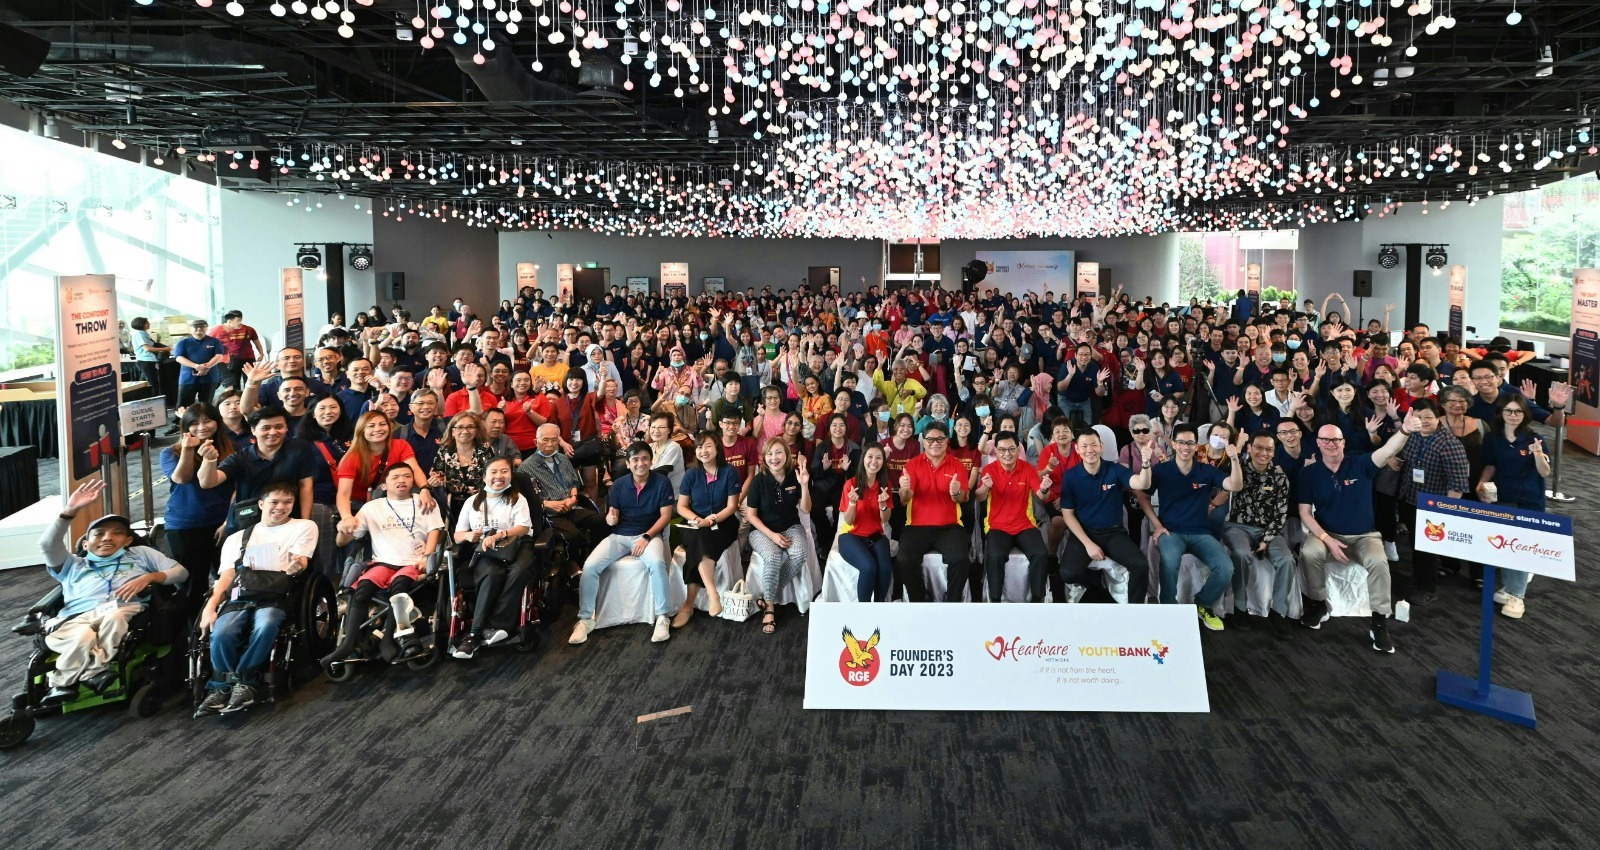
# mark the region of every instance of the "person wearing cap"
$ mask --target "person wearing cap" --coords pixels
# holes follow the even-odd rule
[[[630,556],[640,559],[648,572],[654,609],[654,630],[651,642],[663,642],[669,639],[673,607],[668,584],[668,558],[664,533],[669,525],[677,503],[676,493],[666,476],[652,470],[653,451],[648,443],[638,440],[627,448],[627,464],[630,475],[615,482],[611,487],[606,522],[613,529],[611,534],[596,542],[584,564],[580,583],[578,619],[568,644],[584,644],[596,626],[595,616],[601,574],[620,559]]]
[[[195,319],[190,323],[191,335],[175,342],[171,352],[180,365],[177,406],[180,418],[186,407],[197,400],[210,401],[220,380],[220,367],[228,361],[227,349],[222,341],[207,334],[208,323],[203,319]]]
[[[145,594],[151,584],[175,585],[189,576],[186,569],[153,547],[129,545],[135,540],[128,518],[110,513],[89,523],[84,555],[70,553],[64,539],[77,512],[99,500],[106,484],[96,479],[80,486],[64,500],[64,509],[39,540],[48,575],[62,586],[62,609],[45,624],[45,644],[57,656],[55,669],[46,675],[50,688],[41,701],[46,705],[58,705],[77,697],[80,683],[101,694],[115,679],[115,671],[108,666],[128,632],[130,619],[144,609]]]

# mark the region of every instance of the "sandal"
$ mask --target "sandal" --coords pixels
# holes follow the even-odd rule
[[[775,607],[764,610],[761,626],[763,634],[771,634],[775,633],[776,627],[776,611]]]
[[[694,613],[694,609],[691,605],[681,610],[673,620],[671,624],[671,628],[676,629],[680,629],[687,625]]]

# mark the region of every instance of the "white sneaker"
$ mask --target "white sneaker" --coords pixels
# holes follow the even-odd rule
[[[671,618],[665,615],[661,615],[656,618],[654,632],[650,641],[658,643],[667,641],[670,638],[671,624]]]
[[[1510,596],[1501,609],[1501,614],[1510,618],[1518,619],[1522,618],[1525,612],[1525,603],[1522,598],[1514,596]]]
[[[1494,603],[1503,605],[1509,602],[1512,597],[1504,590],[1502,589],[1496,591],[1493,598]]]
[[[576,623],[573,631],[568,641],[570,645],[577,645],[585,643],[594,627],[594,619],[581,619]]]
[[[494,645],[507,639],[510,635],[504,630],[496,629],[491,631],[485,636],[483,644],[485,647]]]
[[[1387,561],[1398,562],[1400,559],[1395,543],[1386,541],[1383,545]]]

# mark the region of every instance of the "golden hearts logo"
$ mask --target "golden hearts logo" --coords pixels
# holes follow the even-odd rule
[[[1445,525],[1442,523],[1436,523],[1432,521],[1425,521],[1424,533],[1428,540],[1436,542],[1444,540],[1445,536]]]

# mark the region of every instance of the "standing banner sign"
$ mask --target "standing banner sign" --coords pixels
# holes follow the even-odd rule
[[[1570,330],[1571,340],[1571,361],[1568,381],[1574,389],[1575,418],[1591,420],[1600,418],[1600,269],[1579,269],[1574,272],[1574,280]],[[1594,454],[1600,454],[1600,428],[1579,428],[1567,431],[1567,440]]]
[[[538,266],[532,263],[520,262],[516,264],[516,284],[518,291],[526,287],[538,288]]]
[[[1249,295],[1258,300],[1262,290],[1262,267],[1260,263],[1247,263],[1246,289]]]
[[[687,262],[663,262],[660,266],[661,290],[663,297],[669,300],[676,298],[687,298],[689,294],[689,270]]]
[[[1449,287],[1449,335],[1460,343],[1465,344],[1464,310],[1465,306],[1467,275],[1467,268],[1462,265],[1455,265],[1450,268]]]
[[[864,604],[817,602],[810,608],[804,708],[819,709],[1208,712],[1209,704],[1197,620],[1185,606]]]
[[[1436,675],[1436,698],[1441,702],[1532,728],[1536,726],[1532,694],[1492,684],[1491,668],[1497,567],[1511,568],[1532,574],[1571,581],[1575,580],[1573,527],[1571,517],[1419,493],[1414,543],[1417,550],[1466,559],[1483,564],[1479,670],[1476,679],[1441,669]]]
[[[1099,295],[1099,262],[1078,262],[1076,266],[1076,289],[1077,299],[1089,298],[1093,299]]]
[[[70,495],[83,481],[100,476],[102,461],[115,459],[121,440],[121,403],[120,358],[115,280],[111,275],[58,276],[58,299],[56,345],[56,371],[59,425],[61,493]],[[99,512],[97,505],[79,513],[74,525],[74,539]],[[108,480],[108,490],[114,493],[121,489]]]
[[[296,348],[304,353],[304,310],[303,269],[296,267],[283,269],[281,273],[282,297],[282,319],[285,330],[279,348]]]
[[[573,282],[576,268],[576,264],[557,264],[557,282],[556,293],[562,304],[568,309],[572,309]]]

